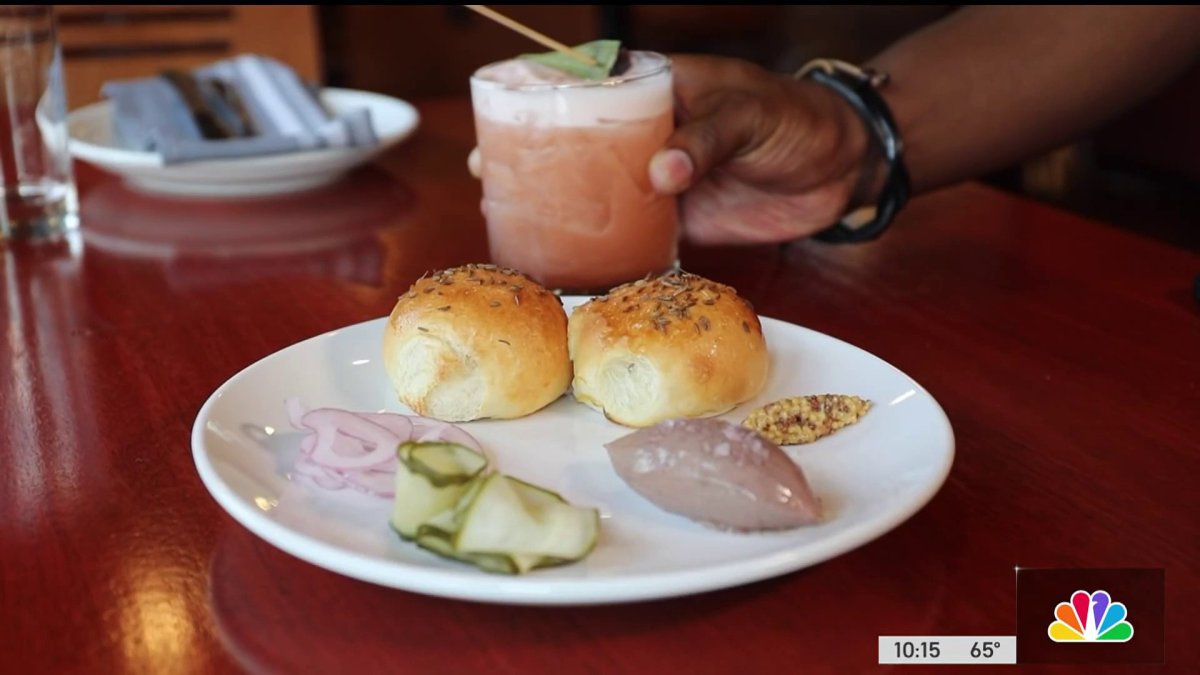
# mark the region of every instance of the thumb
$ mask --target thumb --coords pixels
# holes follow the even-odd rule
[[[722,103],[706,113],[693,116],[679,127],[667,141],[664,148],[651,157],[649,169],[651,181],[657,192],[671,195],[680,193],[695,184],[711,170],[743,151],[748,143],[755,135],[755,126],[761,117],[756,114],[747,100],[740,98]]]

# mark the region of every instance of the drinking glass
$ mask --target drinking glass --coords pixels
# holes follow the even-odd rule
[[[66,100],[61,57],[52,7],[33,5],[0,5],[0,194],[3,204],[0,214],[0,238],[38,238],[60,234],[78,227],[78,206],[70,156],[67,145]]]
[[[675,199],[656,194],[649,180],[648,161],[674,131],[670,60],[653,52],[633,52],[627,74],[600,81],[578,81],[550,84],[513,84],[494,74],[497,63],[480,69],[470,78],[490,251],[493,262],[522,271],[547,286],[563,293],[603,292],[620,283],[667,271],[677,265],[678,223]]]

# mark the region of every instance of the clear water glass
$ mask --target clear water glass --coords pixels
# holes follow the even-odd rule
[[[0,214],[0,239],[17,239],[53,237],[78,228],[78,203],[68,144],[66,97],[61,53],[52,6],[26,5],[0,5],[0,195],[4,204]]]

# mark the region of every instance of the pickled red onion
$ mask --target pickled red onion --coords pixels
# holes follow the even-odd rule
[[[310,432],[300,442],[301,451],[293,466],[292,477],[306,479],[323,489],[338,490],[350,487],[383,498],[393,498],[397,446],[410,440],[422,441],[439,440],[461,444],[483,453],[477,440],[464,430],[452,424],[428,418],[390,413],[355,412],[333,408],[322,408],[305,411],[298,398],[289,398],[285,402],[292,427]]]
[[[316,443],[310,457],[317,463],[325,467],[339,470],[372,468],[394,457],[396,446],[404,440],[381,425],[348,411],[325,408],[313,410],[305,414],[301,420],[303,426],[316,432]]]

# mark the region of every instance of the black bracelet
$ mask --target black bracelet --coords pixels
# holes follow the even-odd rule
[[[833,243],[847,243],[868,241],[879,237],[887,228],[908,199],[910,192],[909,176],[903,160],[903,148],[898,128],[887,104],[877,91],[887,80],[887,75],[868,69],[862,69],[844,62],[826,59],[818,59],[807,64],[796,74],[796,78],[807,78],[831,88],[848,101],[868,127],[872,141],[881,149],[888,172],[877,203],[873,206],[860,208],[849,214],[838,223],[814,235],[817,240]]]

